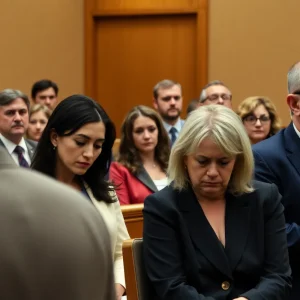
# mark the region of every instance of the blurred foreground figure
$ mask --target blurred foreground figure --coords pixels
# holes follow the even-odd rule
[[[0,150],[0,243],[0,299],[19,300],[87,300],[115,300],[115,294],[111,253],[109,235],[102,218],[93,206],[74,190],[40,174],[18,167],[4,148]]]

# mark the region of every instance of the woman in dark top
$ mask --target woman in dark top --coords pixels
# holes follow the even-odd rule
[[[287,300],[291,290],[291,271],[289,266],[284,217],[281,197],[275,185],[252,181],[253,167],[253,157],[250,142],[241,120],[232,110],[220,105],[210,105],[199,108],[190,114],[171,151],[168,172],[172,185],[146,198],[144,208],[144,259],[148,276],[157,294],[157,299],[166,300],[188,299],[193,300]]]

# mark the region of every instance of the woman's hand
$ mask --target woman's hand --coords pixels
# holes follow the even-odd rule
[[[116,292],[116,297],[117,295],[116,299],[119,300],[121,300],[121,298],[124,294],[125,293],[125,289],[121,284],[117,283],[115,284]]]

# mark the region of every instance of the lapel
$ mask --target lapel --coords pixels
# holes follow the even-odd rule
[[[18,168],[18,167],[14,161],[11,156],[3,145],[3,146],[0,147],[0,171],[1,169],[14,168]],[[2,144],[1,138],[0,140],[0,144]]]
[[[286,151],[287,158],[288,158],[291,163],[295,168],[300,175],[300,161],[299,157],[300,149],[300,139],[296,133],[292,122],[291,122],[289,126],[285,129],[284,134],[284,144]]]
[[[249,232],[250,214],[249,201],[254,197],[255,190],[254,192],[245,194],[239,196],[235,196],[229,193],[226,194],[226,205],[225,228],[225,233],[226,239],[225,252],[229,261],[230,266],[231,270],[234,270],[240,259],[244,251],[248,236]]]
[[[156,186],[155,185],[153,181],[147,172],[143,166],[141,170],[134,176],[138,179],[153,192],[157,192],[158,191]]]
[[[34,155],[35,148],[29,141],[25,139],[25,141],[28,151],[31,161],[33,159],[33,155]]]
[[[224,248],[218,239],[214,231],[207,220],[201,207],[196,198],[196,197],[191,188],[187,188],[179,193],[178,198],[180,198],[179,203],[179,207],[182,212],[183,217],[186,224],[192,240],[194,244],[201,252],[215,267],[225,275],[232,278],[232,274],[228,260],[225,254]],[[202,237],[201,238],[199,228],[201,228]]]

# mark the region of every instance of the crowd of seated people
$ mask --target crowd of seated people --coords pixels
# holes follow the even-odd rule
[[[240,103],[236,113],[232,108],[232,92],[222,81],[216,80],[208,83],[201,91],[199,98],[191,101],[186,120],[180,118],[182,107],[182,88],[180,83],[169,79],[158,82],[153,89],[153,108],[142,105],[135,106],[127,113],[121,128],[120,144],[116,157],[111,155],[116,136],[115,125],[100,104],[85,95],[73,95],[58,102],[58,85],[50,80],[40,80],[33,85],[31,95],[34,105],[30,108],[29,98],[19,90],[7,89],[0,92],[0,146],[7,151],[15,165],[35,170],[77,191],[102,217],[110,235],[111,253],[115,279],[114,293],[117,300],[126,294],[122,246],[123,242],[130,238],[123,218],[121,205],[144,203],[144,257],[147,273],[158,300],[189,299],[242,300],[259,299],[294,300],[300,297],[300,280],[297,254],[300,247],[299,221],[292,187],[279,172],[287,166],[285,172],[299,184],[298,175],[293,168],[300,169],[296,149],[300,141],[300,110],[298,106],[300,91],[300,62],[291,68],[288,75],[289,93],[287,100],[293,120],[289,127],[279,132],[281,125],[275,106],[268,97],[249,97]],[[278,157],[265,154],[281,148],[288,153]],[[253,181],[253,173],[256,179],[267,183]]]

